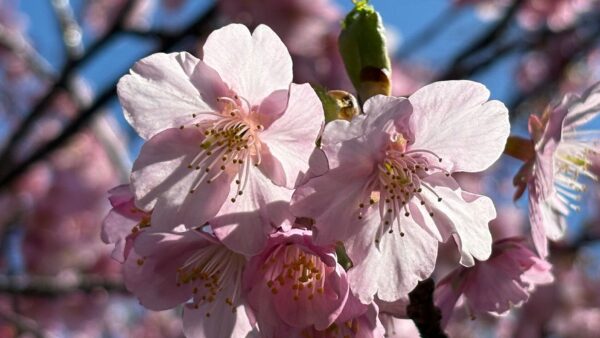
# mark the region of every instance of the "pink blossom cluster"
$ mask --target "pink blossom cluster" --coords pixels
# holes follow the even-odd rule
[[[555,31],[563,30],[571,26],[577,21],[579,17],[585,14],[598,4],[598,0],[524,0],[518,14],[519,23],[526,29],[538,29],[541,27],[546,26]],[[453,0],[456,5],[470,5],[474,4],[478,6],[483,14],[488,16],[505,9],[513,3],[513,1],[505,0]]]
[[[166,310],[182,305],[184,332],[189,337],[245,337],[250,333],[266,337],[381,337],[393,322],[385,315],[404,316],[409,292],[434,272],[439,243],[455,243],[462,267],[445,279],[459,282],[460,287],[438,288],[444,308],[450,310],[462,293],[481,311],[504,312],[510,305],[526,299],[533,286],[550,281],[549,264],[533,255],[521,239],[509,239],[493,244],[488,224],[496,217],[496,210],[490,198],[464,190],[454,177],[455,172],[479,173],[490,167],[503,152],[509,132],[508,110],[501,102],[489,99],[490,92],[483,85],[470,81],[436,82],[417,90],[408,98],[377,95],[364,102],[363,113],[350,120],[335,120],[325,125],[323,108],[311,85],[293,83],[292,60],[285,45],[269,27],[260,24],[252,33],[244,25],[232,24],[212,32],[204,44],[202,60],[187,53],[153,54],[141,60],[118,82],[118,94],[127,120],[145,141],[131,171],[131,183],[114,188],[109,194],[113,209],[104,221],[102,239],[115,245],[113,257],[123,263],[125,285],[149,310]],[[486,298],[486,290],[502,285],[503,291]],[[489,280],[496,273],[505,274],[505,280]]]

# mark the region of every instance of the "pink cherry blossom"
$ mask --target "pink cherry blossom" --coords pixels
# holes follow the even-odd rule
[[[337,263],[334,247],[318,247],[312,243],[312,235],[309,230],[293,229],[285,233],[278,232],[271,236],[264,251],[250,260],[244,274],[244,291],[247,296],[247,302],[255,315],[260,333],[266,337],[278,337],[290,328],[302,329],[314,326],[314,330],[323,331],[333,324],[343,311],[348,297],[349,287],[345,270]]]
[[[113,207],[106,217],[102,225],[101,237],[104,243],[116,245],[115,246],[111,256],[116,260],[123,263],[129,254],[133,239],[138,232],[150,226],[150,221],[151,213],[138,209],[134,203],[134,197],[129,185],[126,184],[115,187],[109,191],[109,201]]]
[[[579,209],[574,203],[580,198],[578,194],[585,190],[585,185],[579,182],[580,175],[595,179],[595,175],[589,170],[591,165],[590,157],[596,153],[600,138],[600,134],[594,130],[578,131],[577,129],[596,117],[600,110],[600,84],[596,84],[580,97],[572,94],[566,95],[559,104],[548,108],[541,117],[532,114],[529,119],[529,130],[532,138],[532,142],[514,137],[515,143],[521,143],[526,150],[513,155],[526,161],[514,179],[514,184],[518,187],[515,198],[519,198],[526,188],[529,193],[529,215],[533,239],[537,251],[543,257],[548,256],[547,239],[558,240],[563,236],[566,226],[565,218],[569,213],[569,209]]]
[[[191,337],[244,337],[251,329],[249,320],[244,309],[241,293],[241,279],[245,261],[244,256],[231,251],[210,234],[196,230],[188,230],[183,232],[159,233],[144,231],[134,238],[134,249],[128,256],[124,265],[124,278],[126,286],[140,301],[143,306],[158,311],[172,308],[191,299],[185,306],[183,316],[185,335]]]
[[[147,140],[134,164],[131,178],[137,206],[145,210],[153,209],[152,221],[154,226],[168,228],[172,224],[184,224],[189,227],[203,226],[209,220],[216,235],[233,249],[249,255],[257,253],[263,246],[269,233],[279,226],[288,230],[293,219],[288,210],[292,189],[309,166],[308,161],[324,121],[322,105],[309,84],[292,84],[292,62],[287,50],[279,38],[267,26],[259,25],[252,35],[245,26],[233,24],[212,32],[204,46],[204,59],[200,60],[186,53],[154,54],[136,63],[131,72],[119,81],[118,92],[127,119],[140,135]]]
[[[322,139],[323,149],[328,158],[330,170],[324,175],[314,178],[296,191],[291,207],[295,215],[316,218],[316,242],[322,244],[343,241],[354,266],[348,273],[352,288],[364,303],[371,303],[376,292],[382,301],[395,301],[403,297],[422,279],[428,277],[434,268],[438,241],[446,241],[451,237],[455,238],[461,253],[461,264],[469,266],[474,264],[474,258],[485,259],[490,255],[492,242],[487,223],[495,217],[495,210],[489,198],[464,191],[449,174],[460,171],[476,172],[486,169],[501,155],[509,127],[506,107],[498,101],[488,101],[489,91],[482,85],[468,81],[436,82],[415,92],[408,100],[402,98],[375,96],[364,104],[365,115],[357,116],[351,121],[336,120],[326,126]]]
[[[537,285],[547,284],[553,282],[553,277],[550,271],[551,265],[547,262],[536,257],[535,253],[528,249],[524,244],[524,239],[514,237],[501,240],[494,243],[492,256],[486,261],[477,262],[472,268],[461,267],[455,270],[438,283],[434,296],[436,305],[442,310],[442,320],[444,327],[450,318],[456,303],[461,295],[465,296],[468,309],[472,315],[477,313],[492,312],[498,314],[503,314],[513,306],[519,306],[528,299],[529,295]]]

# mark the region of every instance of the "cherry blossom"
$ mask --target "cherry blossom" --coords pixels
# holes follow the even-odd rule
[[[143,306],[156,311],[169,309],[186,302],[183,315],[184,333],[190,337],[244,337],[251,329],[249,320],[244,309],[241,293],[241,281],[243,269],[246,261],[244,256],[231,251],[210,234],[197,230],[175,229],[183,232],[159,233],[144,231],[134,238],[134,249],[128,256],[124,265],[124,277],[127,288],[138,298]]]
[[[474,258],[485,260],[490,254],[492,242],[487,223],[495,217],[495,210],[489,198],[464,191],[450,175],[455,171],[477,172],[486,169],[501,155],[507,137],[509,127],[506,107],[498,101],[488,101],[489,91],[482,85],[468,81],[436,82],[417,91],[408,99],[378,96],[366,101],[364,107],[365,115],[356,117],[351,121],[336,120],[326,126],[322,139],[323,149],[328,158],[330,171],[298,188],[293,198],[292,209],[297,216],[316,218],[315,238],[318,244],[344,242],[355,267],[348,272],[352,287],[366,304],[371,302],[375,293],[384,301],[394,301],[405,296],[419,281],[429,276],[435,264],[437,241],[446,241],[451,237],[455,238],[461,253],[461,264],[468,266],[474,265]],[[386,273],[390,268],[396,273]]]
[[[492,256],[486,261],[478,262],[471,268],[462,267],[455,270],[438,283],[435,293],[435,302],[442,312],[442,322],[445,327],[450,318],[456,303],[461,295],[465,296],[468,310],[473,317],[476,313],[492,312],[498,314],[503,314],[513,306],[518,306],[526,301],[536,285],[541,285],[550,283],[554,280],[549,263],[536,257],[535,253],[528,249],[521,238],[512,237],[500,240],[494,243]]]
[[[127,119],[140,135],[147,140],[134,164],[131,178],[137,206],[144,210],[153,209],[152,222],[154,226],[168,228],[175,224],[184,224],[188,227],[202,226],[209,221],[217,237],[235,250],[250,255],[260,251],[268,235],[277,228],[289,229],[293,220],[288,208],[294,186],[309,166],[309,160],[324,121],[322,105],[309,84],[292,84],[292,65],[289,53],[279,38],[267,26],[259,25],[252,35],[245,26],[233,24],[212,32],[204,46],[204,59],[200,60],[186,53],[154,54],[136,63],[130,75],[123,76],[118,85],[118,92]]]
[[[333,324],[343,311],[349,294],[349,286],[345,271],[336,261],[335,251],[333,247],[320,247],[313,244],[311,231],[293,229],[285,233],[278,232],[272,235],[264,251],[250,260],[244,274],[244,291],[247,296],[247,301],[255,315],[260,332],[266,337],[277,337],[291,328],[302,330],[313,327],[319,331],[325,330]]]
[[[510,154],[525,161],[525,163],[514,178],[514,184],[518,187],[515,198],[519,198],[527,188],[529,195],[529,211],[533,240],[537,251],[544,258],[548,254],[547,239],[558,240],[564,235],[566,224],[565,217],[569,215],[569,209],[579,210],[575,202],[580,199],[580,193],[585,190],[585,185],[580,182],[580,177],[584,176],[596,180],[596,176],[590,171],[591,163],[591,156],[597,153],[600,135],[596,130],[578,130],[589,121],[595,118],[600,111],[600,84],[595,84],[580,97],[573,94],[566,95],[559,104],[547,108],[541,117],[532,114],[529,119],[529,130],[532,138],[531,142],[514,136],[511,141],[513,145]]]

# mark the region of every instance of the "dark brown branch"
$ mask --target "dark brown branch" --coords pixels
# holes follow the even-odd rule
[[[111,279],[100,276],[81,276],[71,279],[66,279],[50,276],[5,276],[0,276],[0,293],[26,296],[49,297],[55,297],[76,292],[84,292],[89,293],[98,290],[104,290],[110,292],[125,293],[127,292],[120,279]]]
[[[448,337],[444,332],[441,326],[441,321],[442,317],[441,312],[434,304],[433,295],[435,288],[435,282],[430,278],[420,282],[414,290],[409,293],[409,297],[410,303],[407,307],[407,314],[409,318],[413,320],[419,331],[422,338],[446,338]]]

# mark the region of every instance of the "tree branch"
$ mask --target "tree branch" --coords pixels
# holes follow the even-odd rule
[[[455,70],[460,69],[463,63],[474,56],[481,50],[486,48],[491,45],[501,37],[509,26],[510,23],[518,11],[518,10],[524,2],[523,0],[514,0],[512,4],[501,19],[499,20],[482,35],[477,38],[457,55],[454,58],[447,70],[440,78],[445,79],[457,79],[461,74],[457,74]]]
[[[422,338],[447,338],[448,336],[444,332],[441,326],[441,321],[442,317],[441,312],[434,304],[433,299],[433,295],[435,288],[435,284],[433,279],[429,278],[420,282],[419,282],[416,288],[409,293],[409,297],[410,303],[407,307],[407,314],[409,318],[413,320],[419,331]]]

